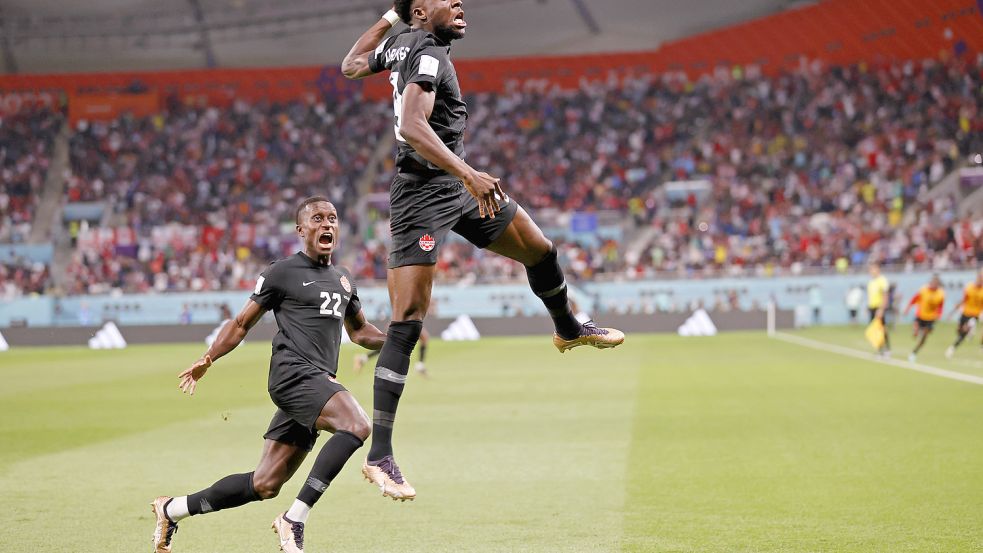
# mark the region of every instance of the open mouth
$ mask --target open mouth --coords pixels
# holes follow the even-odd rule
[[[332,233],[328,232],[323,232],[325,233],[320,234],[318,238],[318,244],[323,247],[328,247],[333,245],[333,240],[334,238]]]
[[[463,28],[467,26],[467,24],[464,18],[464,12],[462,11],[457,14],[454,18],[454,24],[459,28]]]

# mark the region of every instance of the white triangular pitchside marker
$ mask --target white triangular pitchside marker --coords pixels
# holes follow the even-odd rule
[[[127,344],[120,331],[114,322],[110,321],[105,324],[93,337],[89,339],[88,344],[91,349],[121,349],[126,348]]]
[[[469,316],[462,314],[453,321],[441,334],[441,339],[449,341],[471,341],[480,339],[480,334],[473,321]]]
[[[681,336],[712,336],[717,334],[717,328],[707,313],[704,309],[698,309],[679,327],[677,332]]]

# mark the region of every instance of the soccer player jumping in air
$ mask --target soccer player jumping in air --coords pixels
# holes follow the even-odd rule
[[[404,478],[394,460],[391,440],[397,405],[405,383],[411,353],[419,337],[430,298],[438,250],[452,230],[480,248],[484,248],[524,264],[532,290],[544,303],[555,325],[554,344],[561,352],[583,344],[606,349],[623,343],[623,332],[577,321],[569,306],[566,286],[555,248],[524,210],[506,195],[498,178],[473,168],[464,159],[463,137],[468,113],[450,55],[450,42],[464,37],[467,25],[461,0],[397,0],[392,9],[358,39],[341,65],[344,76],[357,80],[389,69],[392,84],[397,144],[396,174],[390,190],[392,248],[389,258],[388,282],[392,304],[392,322],[376,366],[374,401],[373,441],[362,473],[390,497],[412,499],[416,492]],[[400,19],[410,28],[384,40],[388,31]]]
[[[955,342],[947,348],[945,354],[947,358],[951,358],[954,354],[956,349],[964,340],[972,330],[974,324],[978,324],[981,313],[983,313],[983,269],[979,269],[976,280],[966,285],[963,298],[961,302],[955,306],[950,316],[962,307],[962,312],[957,329],[957,338]]]
[[[187,496],[157,498],[151,505],[156,516],[155,553],[170,553],[178,522],[185,518],[275,497],[284,483],[294,474],[314,445],[321,429],[334,434],[319,451],[307,480],[289,510],[275,518],[273,526],[279,537],[281,550],[290,553],[302,553],[304,528],[309,512],[342,467],[371,434],[370,421],[351,393],[335,380],[343,324],[353,342],[371,350],[381,349],[386,336],[364,318],[356,289],[348,270],[331,265],[331,255],[340,235],[336,208],[323,196],[305,199],[296,210],[296,228],[305,250],[273,264],[259,277],[254,292],[237,317],[227,323],[206,353],[189,368],[179,374],[181,390],[191,394],[212,363],[235,348],[267,311],[273,310],[279,330],[273,341],[268,388],[271,398],[278,408],[264,437],[266,441],[256,471],[224,477],[210,487]]]

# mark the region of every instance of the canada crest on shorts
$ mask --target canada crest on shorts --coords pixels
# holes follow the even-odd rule
[[[432,236],[428,234],[424,234],[419,240],[419,245],[422,250],[426,252],[432,251],[435,246],[435,240]]]
[[[349,280],[348,280],[346,276],[342,275],[340,278],[340,283],[346,293],[351,293],[351,284]]]

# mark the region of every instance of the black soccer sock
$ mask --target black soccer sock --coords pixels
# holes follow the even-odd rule
[[[426,344],[420,344],[419,353],[419,360],[421,363],[425,361],[425,357],[427,346]]]
[[[247,473],[230,475],[221,479],[208,488],[188,496],[188,510],[191,516],[240,506],[254,501],[258,501],[262,499],[256,492],[253,485],[253,472]]]
[[[365,443],[356,436],[348,432],[339,430],[323,446],[316,459],[305,483],[296,498],[311,507],[315,504],[352,455]]]
[[[554,246],[545,257],[538,264],[526,268],[527,275],[531,289],[542,301],[546,307],[553,321],[557,333],[564,339],[571,339],[577,337],[580,332],[581,325],[576,319],[570,307],[567,295],[567,288],[562,271],[558,263],[557,252]]]
[[[392,455],[392,431],[399,400],[404,387],[410,363],[410,356],[422,331],[422,321],[418,320],[391,322],[387,332],[387,337],[378,359],[375,371],[374,388],[374,406],[372,443],[368,456],[369,460],[377,461],[388,455]]]
[[[964,332],[960,329],[957,333],[957,338],[953,345],[953,348],[958,347],[964,340],[967,336],[969,332]]]

